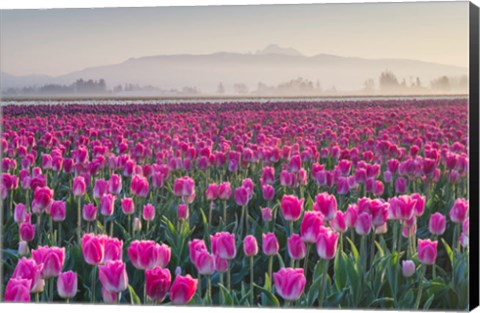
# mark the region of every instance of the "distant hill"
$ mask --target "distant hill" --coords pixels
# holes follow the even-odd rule
[[[93,67],[55,77],[38,75],[20,77],[1,72],[1,89],[14,88],[51,83],[60,84],[70,84],[80,78],[97,80],[101,78],[105,79],[109,87],[119,84],[129,83],[154,86],[165,89],[189,86],[198,88],[202,93],[214,93],[220,81],[224,84],[226,92],[231,92],[233,84],[243,83],[253,90],[259,82],[274,85],[299,77],[319,82],[325,89],[334,86],[338,90],[358,90],[362,88],[365,80],[369,78],[374,79],[377,86],[380,73],[387,69],[393,72],[399,80],[405,79],[407,83],[415,81],[417,76],[425,86],[429,85],[431,80],[443,75],[450,76],[468,75],[468,68],[404,59],[368,59],[322,54],[311,56],[305,56],[293,48],[282,48],[276,45],[269,45],[265,49],[246,54],[223,52],[200,55],[185,54],[148,56],[139,58],[132,58],[118,64]]]

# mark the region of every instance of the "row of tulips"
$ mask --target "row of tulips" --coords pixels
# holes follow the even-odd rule
[[[345,113],[335,108],[332,103],[312,103],[293,110],[279,103],[279,112],[271,112],[266,103],[256,108],[241,104],[242,116],[229,109],[216,110],[217,105],[201,104],[194,111],[178,105],[171,113],[125,113],[108,117],[74,106],[61,107],[58,115],[50,117],[43,115],[47,107],[7,107],[1,146],[3,154],[0,190],[3,214],[5,301],[24,301],[57,301],[61,298],[77,302],[144,303],[261,305],[408,308],[465,308],[467,302],[463,294],[468,282],[468,156],[465,100],[407,102],[383,101],[353,105],[344,102]],[[63,251],[58,257],[34,258],[39,250]],[[263,256],[259,255],[258,241],[262,244]],[[110,109],[100,106],[98,112]]]

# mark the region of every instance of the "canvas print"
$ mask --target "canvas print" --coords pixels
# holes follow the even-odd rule
[[[2,302],[250,307],[373,309],[462,311],[470,309],[469,218],[469,2],[412,3],[319,4],[24,10],[1,11],[1,93],[2,97],[1,170],[1,266],[0,293]]]

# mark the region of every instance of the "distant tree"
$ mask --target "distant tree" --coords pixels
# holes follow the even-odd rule
[[[417,87],[421,87],[422,86],[421,83],[420,79],[417,75],[416,81],[416,85]]]
[[[248,92],[248,88],[245,84],[241,83],[237,83],[233,85],[233,89],[235,93],[240,94],[247,94]]]
[[[446,76],[442,76],[432,81],[431,84],[432,89],[444,91],[446,91],[450,90],[450,82],[448,77]]]
[[[397,77],[393,74],[393,72],[387,70],[383,72],[382,72],[379,79],[379,84],[381,89],[384,90],[390,90],[395,89],[399,85]]]
[[[371,78],[367,79],[364,83],[364,90],[367,92],[373,92],[375,88],[375,84],[373,79]]]
[[[224,83],[220,82],[217,88],[217,93],[221,95],[223,95],[225,93],[225,89],[223,84]]]

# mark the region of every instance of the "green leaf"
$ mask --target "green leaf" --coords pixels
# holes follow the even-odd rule
[[[348,256],[342,251],[336,255],[334,262],[334,271],[335,283],[338,290],[338,291],[342,291],[345,287],[347,283],[348,275],[347,273],[346,266]]]
[[[423,307],[423,310],[428,310],[433,301],[435,297],[435,294],[432,294],[432,295],[425,303]]]
[[[345,237],[349,243],[351,247],[351,252],[353,253],[355,261],[356,262],[358,263],[359,259],[359,253],[355,245],[351,240],[349,237]]]
[[[284,268],[285,266],[285,264],[282,258],[280,253],[277,254],[278,257],[280,268]]]
[[[137,304],[141,304],[141,300],[140,299],[134,290],[134,289],[129,283],[128,288],[130,296],[130,302],[132,305]]]
[[[322,277],[319,277],[315,280],[314,281],[312,285],[311,285],[307,294],[307,307],[311,307],[315,301],[318,297],[319,292],[321,283],[322,281]]]
[[[261,290],[262,294],[262,298],[264,299],[263,304],[267,306],[279,307],[280,305],[279,301],[272,292],[254,283],[253,284],[254,286]]]
[[[444,239],[445,238],[441,238],[442,242],[445,247],[445,249],[447,253],[448,257],[450,261],[450,263],[453,267],[453,252],[451,248],[448,244]]]

